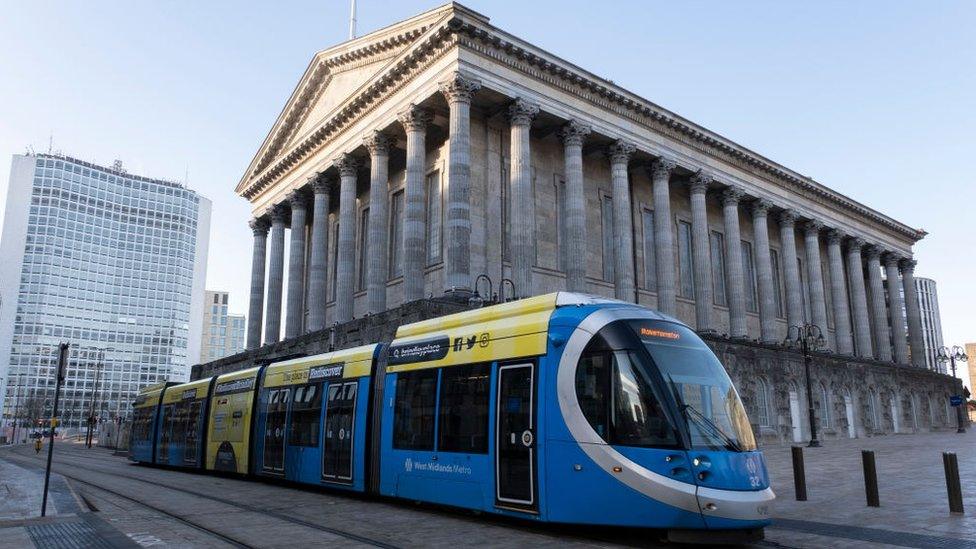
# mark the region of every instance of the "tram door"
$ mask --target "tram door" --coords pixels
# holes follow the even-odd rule
[[[534,369],[533,363],[501,366],[498,371],[496,438],[496,498],[499,505],[526,508],[535,508],[535,450]]]
[[[323,462],[322,473],[323,479],[334,482],[351,482],[353,467],[353,439],[355,419],[356,400],[358,388],[358,380],[344,383],[331,383],[328,388],[328,398],[325,423],[325,438],[323,448]]]
[[[284,451],[287,410],[290,393],[290,388],[271,389],[268,399],[265,422],[262,471],[278,474],[284,474]]]

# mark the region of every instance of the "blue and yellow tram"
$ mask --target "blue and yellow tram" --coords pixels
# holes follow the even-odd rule
[[[131,459],[136,461],[270,477],[552,522],[650,527],[674,531],[717,530],[762,531],[773,497],[765,467],[739,396],[719,360],[691,329],[677,321],[637,305],[576,294],[555,293],[401,326],[394,341],[284,361],[182,385],[149,387],[137,400]]]

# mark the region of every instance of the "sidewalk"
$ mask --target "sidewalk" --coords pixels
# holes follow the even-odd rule
[[[0,447],[0,548],[96,547],[105,548],[138,547],[132,541],[89,511],[64,477],[55,473],[51,473],[46,517],[40,518],[44,478],[44,469],[25,468],[3,458],[13,447]],[[59,440],[56,445],[65,444]]]
[[[884,436],[861,439],[829,440],[820,448],[804,448],[808,501],[798,502],[795,498],[790,445],[769,447],[764,450],[777,499],[773,511],[775,529],[831,534],[852,539],[901,540],[906,541],[915,535],[933,544],[940,540],[960,541],[953,546],[976,546],[976,433],[972,429],[966,434],[944,433]],[[945,478],[941,454],[944,450],[955,452],[958,457],[965,513],[961,515],[949,513]],[[875,451],[881,507],[877,508],[866,507],[861,449]]]

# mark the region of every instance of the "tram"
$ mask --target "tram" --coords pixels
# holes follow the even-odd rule
[[[578,294],[558,292],[400,326],[393,341],[288,360],[184,384],[149,386],[136,399],[130,459],[142,463],[280,479],[550,522],[660,528],[678,541],[697,531],[761,537],[773,498],[763,454],[758,451],[746,412],[722,364],[695,332],[679,321],[635,304]]]

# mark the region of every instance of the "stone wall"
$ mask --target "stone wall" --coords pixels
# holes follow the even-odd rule
[[[850,436],[865,437],[887,434],[952,430],[956,429],[956,410],[948,405],[948,395],[961,393],[961,382],[945,375],[912,367],[817,352],[812,358],[811,373],[815,417],[818,421],[818,437],[828,439]],[[810,439],[803,357],[800,352],[776,345],[730,339],[706,334],[704,338],[726,367],[740,394],[761,444],[791,443],[794,439],[793,416],[799,416],[798,440]],[[244,369],[278,360],[321,353],[366,344],[392,340],[398,326],[466,310],[468,303],[441,299],[424,299],[402,305],[378,314],[355,319],[344,324],[192,367],[192,380]],[[827,395],[829,421],[825,421],[821,383]],[[761,413],[763,389],[767,413]],[[791,399],[795,400],[795,411],[791,413]]]

